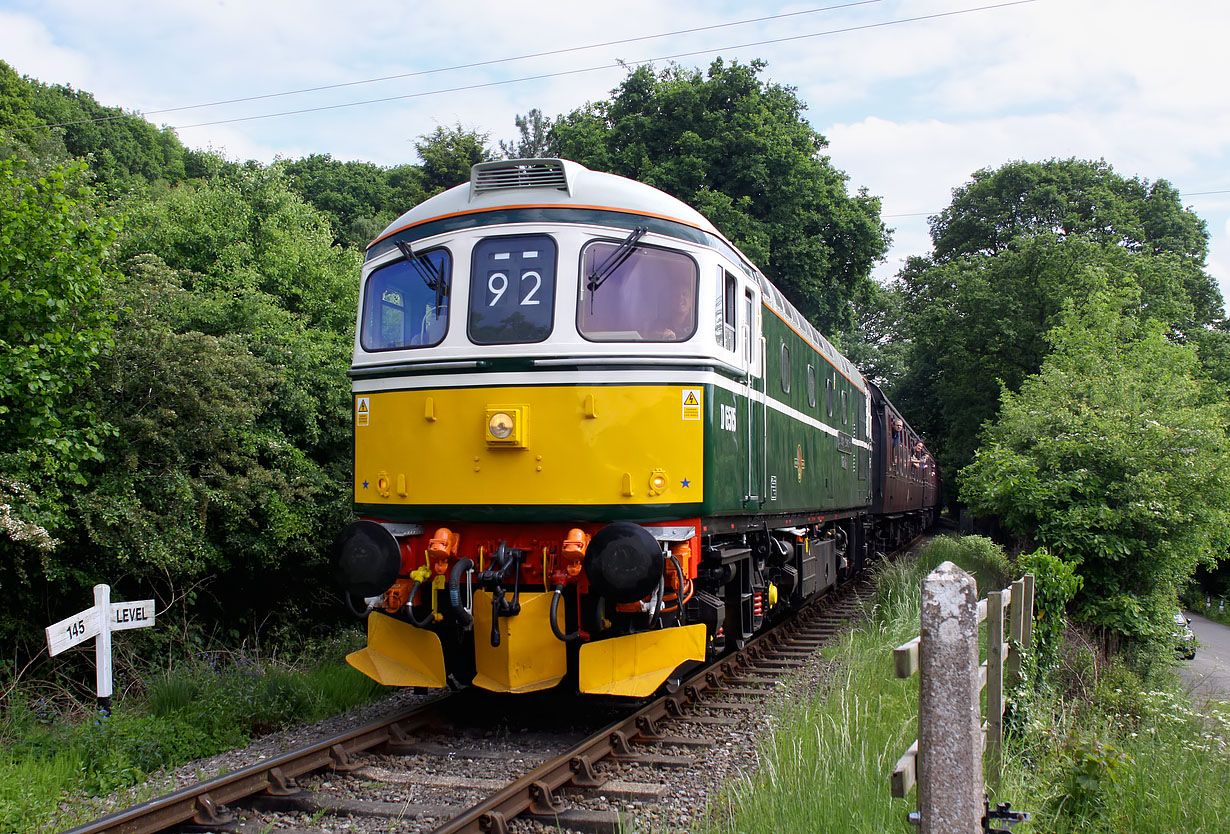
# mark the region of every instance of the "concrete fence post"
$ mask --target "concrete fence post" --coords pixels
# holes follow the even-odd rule
[[[922,834],[973,834],[981,830],[983,807],[982,745],[980,732],[977,593],[974,578],[951,562],[944,562],[923,580],[920,640],[919,750],[918,765],[919,810]]]

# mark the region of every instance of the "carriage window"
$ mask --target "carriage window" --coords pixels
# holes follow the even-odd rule
[[[470,288],[469,333],[472,342],[484,345],[541,342],[550,335],[554,316],[556,259],[556,243],[546,235],[486,238],[474,247]]]
[[[681,342],[689,339],[696,333],[697,323],[698,266],[692,259],[682,252],[636,245],[629,251],[612,242],[600,241],[589,244],[583,252],[580,298],[577,315],[578,330],[587,340],[606,342]]]
[[[807,366],[807,390],[809,406],[813,408],[816,406],[817,392],[817,387],[816,374],[814,366],[810,362]]]
[[[441,342],[447,332],[449,303],[448,287],[451,282],[451,258],[447,250],[441,248],[417,254],[415,259],[401,259],[376,269],[368,278],[365,290],[360,342],[365,351],[374,351],[433,346]]]

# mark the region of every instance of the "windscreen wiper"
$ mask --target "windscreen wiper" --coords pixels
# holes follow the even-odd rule
[[[648,231],[647,227],[636,227],[629,235],[603,262],[599,267],[588,276],[586,286],[587,290],[592,294],[634,253],[637,243]]]
[[[435,292],[435,313],[437,317],[440,315],[444,299],[449,293],[449,288],[446,280],[438,271],[430,259],[421,254],[415,252],[410,244],[404,241],[396,241],[396,245],[424,282],[428,289]]]

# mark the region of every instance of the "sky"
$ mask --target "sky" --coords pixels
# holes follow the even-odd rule
[[[545,0],[526,5],[497,0],[432,3],[317,0],[0,0],[0,57],[24,75],[89,91],[103,104],[139,111],[155,124],[173,126],[184,144],[265,162],[317,153],[387,165],[417,162],[413,141],[441,125],[489,132],[492,141],[516,139],[515,117],[537,107],[550,117],[608,97],[630,65],[667,57],[686,67],[705,67],[715,58],[767,61],[764,79],[795,87],[813,127],[828,139],[831,162],[849,176],[849,187],[879,195],[894,244],[874,275],[889,280],[907,257],[930,252],[927,217],[941,211],[973,172],[1014,160],[1105,159],[1120,175],[1174,183],[1187,206],[1207,222],[1211,246],[1207,268],[1230,298],[1230,6],[1217,0],[1029,0],[1008,4],[985,0],[776,0],[623,0],[618,5]],[[173,109],[258,96],[264,98],[215,106]],[[278,93],[344,84],[348,86],[288,95]],[[256,118],[308,109],[316,112]]]

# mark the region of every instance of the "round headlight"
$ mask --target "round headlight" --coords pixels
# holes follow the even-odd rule
[[[506,439],[512,434],[514,426],[514,420],[509,414],[502,412],[497,412],[490,417],[488,426],[488,430],[492,437],[501,440]]]

